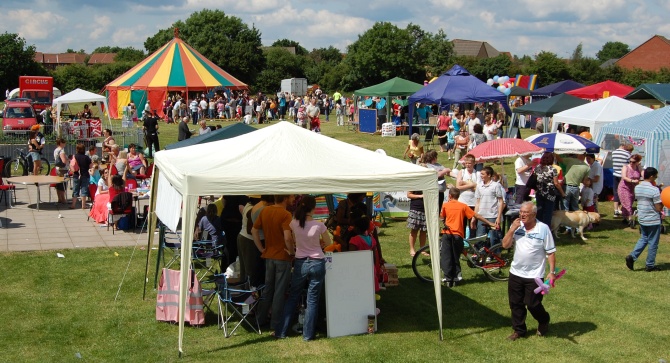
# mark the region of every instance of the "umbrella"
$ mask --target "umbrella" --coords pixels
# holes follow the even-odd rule
[[[596,144],[578,135],[566,133],[540,133],[524,139],[538,146],[544,148],[549,152],[554,152],[560,154],[570,154],[597,153],[600,151],[600,147]]]
[[[503,185],[507,185],[507,179],[504,170],[504,158],[521,156],[535,154],[543,151],[543,148],[535,145],[522,139],[512,138],[504,138],[500,139],[495,139],[478,145],[468,153],[474,155],[477,163],[489,160],[500,160],[502,180],[501,179]],[[463,162],[464,156],[459,162]]]
[[[535,154],[543,151],[543,148],[527,141],[522,139],[510,138],[503,138],[485,142],[477,146],[468,153],[475,156],[476,162],[512,157]]]

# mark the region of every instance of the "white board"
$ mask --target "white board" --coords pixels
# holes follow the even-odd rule
[[[376,304],[374,287],[373,260],[372,251],[352,251],[339,253],[329,253],[326,257],[326,275],[325,282],[326,302],[327,334],[328,338],[367,333],[368,323],[368,315],[376,315]]]

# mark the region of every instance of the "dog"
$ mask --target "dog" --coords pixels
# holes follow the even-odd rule
[[[587,241],[583,234],[584,229],[591,223],[600,223],[600,214],[595,212],[577,211],[571,212],[560,210],[553,212],[553,215],[551,225],[551,230],[558,240],[558,229],[560,225],[571,227],[571,232],[572,238],[575,238],[575,230],[578,230],[582,240]]]

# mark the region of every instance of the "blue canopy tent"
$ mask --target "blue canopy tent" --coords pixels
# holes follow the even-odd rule
[[[531,92],[531,96],[536,97],[550,97],[567,92],[573,90],[585,87],[586,86],[582,84],[571,80],[566,80],[548,85],[535,90]]]
[[[452,68],[424,87],[409,97],[409,134],[412,135],[412,125],[415,103],[438,104],[441,109],[453,104],[483,102],[500,102],[509,115],[513,114],[507,104],[507,96],[499,91],[489,86],[484,82],[473,76],[464,68],[459,65],[454,65]]]
[[[642,163],[647,167],[655,167],[659,172],[657,183],[670,184],[670,107],[665,107],[653,111],[644,113],[634,116],[603,126],[595,141],[596,144],[611,150],[615,149],[619,145],[611,142],[614,140],[621,142],[628,142],[635,141],[636,147],[641,155],[643,147],[644,158]]]

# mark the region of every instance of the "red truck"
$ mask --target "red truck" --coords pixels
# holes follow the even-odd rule
[[[19,76],[19,98],[24,98],[31,99],[33,107],[38,117],[38,122],[42,122],[41,116],[38,115],[48,106],[52,104],[53,100],[53,78],[44,76]]]

